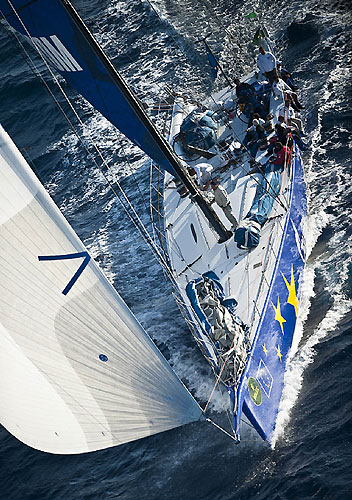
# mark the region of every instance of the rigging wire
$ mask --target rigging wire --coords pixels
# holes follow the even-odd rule
[[[78,140],[82,144],[88,155],[94,164],[102,173],[106,181],[128,216],[137,229],[138,229],[146,243],[149,245],[165,272],[165,276],[170,280],[173,286],[175,286],[175,282],[165,249],[161,248],[149,234],[139,217],[133,206],[113,173],[114,181],[123,197],[121,197],[102,170],[102,166],[98,165],[92,153],[88,148],[86,142],[81,136],[46,82],[29,54],[15,32],[9,28],[7,31],[13,34],[26,56],[24,58],[32,71],[42,82],[62,113]],[[11,6],[39,55],[49,72],[53,80],[57,85],[60,91],[70,107],[83,130],[87,129],[81,120],[64,90],[44,58],[22,21],[9,1]],[[91,143],[101,159],[104,166],[107,172],[111,171],[95,142],[89,137]],[[132,211],[137,220],[136,221],[128,210],[128,206]],[[3,13],[1,13],[5,20]]]
[[[160,263],[165,269],[173,284],[174,281],[172,271],[152,239],[129,199],[113,173],[114,183],[117,187],[123,199],[127,206],[125,206],[114,186],[108,178],[105,171],[101,169],[103,165],[107,172],[110,172],[110,168],[96,143],[90,138],[90,141],[102,162],[102,166],[99,166],[93,157],[93,161],[102,173],[106,181],[116,197],[120,202],[130,219],[139,231],[145,240],[150,246]],[[33,39],[19,15],[10,0],[8,0],[9,4],[21,25],[32,42],[41,59],[44,63],[55,83],[56,83],[83,130],[86,128],[74,107],[57,78],[49,66],[36,43]],[[67,118],[68,122],[75,132],[75,134],[82,143],[89,156],[91,157],[91,153],[87,147],[84,140],[80,137],[71,121]],[[59,108],[63,113],[65,117],[67,116],[61,105],[59,103]],[[47,84],[45,84],[51,95],[53,95]],[[27,55],[31,60],[34,66],[35,65],[25,49],[24,49]],[[128,210],[128,207],[132,211],[132,215]],[[40,74],[40,77],[43,82],[43,78]],[[58,103],[57,99],[53,99]],[[18,39],[17,35],[14,36]],[[20,45],[24,48],[22,44]]]
[[[210,423],[218,429],[222,431],[222,432],[233,440],[238,444],[239,444],[239,440],[234,436],[232,435],[220,426],[214,422],[214,421],[207,417],[206,420],[206,421]]]
[[[156,15],[162,24],[165,25],[166,23],[166,29],[169,36],[173,41],[180,51],[186,63],[188,63],[188,59],[186,53],[184,49],[173,34],[168,25],[162,17],[159,11],[155,8],[150,0],[145,0],[150,7]],[[164,107],[169,107],[170,105],[169,101],[161,94],[158,94],[159,100],[161,97],[161,102],[166,106]],[[169,94],[171,93],[174,96],[180,95],[166,84],[166,89]],[[158,87],[160,91],[165,91],[165,89],[158,81],[154,80],[152,83]],[[136,63],[128,53],[123,56],[128,59],[132,63]],[[199,105],[197,99],[192,97],[191,100]],[[180,105],[181,109],[182,109],[186,112],[188,111]],[[199,77],[197,81],[200,81]],[[187,99],[183,96],[186,101]],[[151,108],[148,106],[149,110]],[[138,92],[135,93],[138,94]]]
[[[181,46],[173,35],[169,29],[168,32],[169,35],[180,50],[186,61],[187,61],[186,55]],[[165,23],[160,14],[153,6],[149,0],[145,0],[149,5],[157,16],[162,24],[166,24]],[[161,97],[161,101],[165,106],[169,108],[170,104],[166,98],[160,93],[158,94],[159,100]],[[127,53],[123,53],[123,57],[129,60],[133,65],[136,61]],[[165,90],[157,80],[151,82],[158,87],[161,92]],[[135,93],[141,101],[141,96],[145,97],[144,94],[139,94],[139,91],[134,90]],[[118,55],[121,55],[121,52],[118,52]],[[148,106],[149,110],[151,108]]]
[[[188,63],[188,58],[186,53],[184,49],[177,39],[176,39],[166,23],[166,27],[168,34],[174,42],[181,52],[186,62]],[[165,21],[159,11],[153,4],[150,0],[145,0],[149,5],[150,7],[155,13],[159,19],[161,23],[165,24]],[[208,76],[209,72],[205,73],[204,68],[204,66],[202,66],[201,70],[203,74]],[[198,81],[200,81],[199,78]]]
[[[204,408],[203,413],[205,413],[209,405],[214,393],[217,386],[221,378],[222,373],[225,367],[230,355],[235,343],[236,337],[234,336],[232,343],[228,351],[227,351],[225,359],[224,358],[223,363],[215,382],[214,386],[206,404]]]
[[[210,11],[212,15],[211,19],[215,19],[219,27],[224,31],[231,41],[232,42],[238,44],[232,33],[228,30],[228,28],[223,21],[218,15],[215,8],[213,6],[212,2],[206,1],[208,0],[199,0],[205,7],[207,11]]]
[[[173,283],[175,282],[168,264],[161,253],[154,240],[149,234],[126,194],[116,179],[114,181],[122,196],[123,202],[103,170],[104,177],[114,194],[119,200],[124,209],[134,224],[152,249],[163,268]],[[84,131],[85,126],[78,115],[76,111],[62,87],[46,62],[40,50],[32,38],[13,6],[9,0],[10,5],[32,42],[37,51],[50,73],[54,81],[58,86],[61,92],[65,98]],[[50,88],[44,80],[38,70],[38,74],[59,108],[62,112],[74,133],[84,146],[89,156],[93,155],[86,146],[83,140],[76,130],[75,127],[52,92]],[[102,166],[110,173],[110,168],[95,142],[90,138],[93,147],[102,161],[100,168],[94,158],[94,163],[101,170]],[[225,359],[211,394],[204,409],[206,411],[215,390],[221,377],[222,371],[224,370],[229,354]],[[236,439],[211,420],[212,419],[205,419],[221,430],[230,437],[236,441]],[[30,58],[20,41],[18,40],[28,57]],[[128,208],[132,210],[133,216],[129,213]],[[127,158],[128,165],[131,170],[131,166]],[[151,3],[147,0],[153,9]],[[124,201],[127,205],[127,208],[124,204]]]
[[[135,172],[131,166],[131,164],[123,142],[120,141],[120,138],[116,127],[114,127],[115,137],[120,143],[123,154],[132,178],[133,178],[135,184],[140,195],[140,198],[144,204],[146,211],[148,211],[148,209],[146,197],[141,190],[140,185],[137,179]],[[165,109],[170,107],[170,103],[162,94],[163,88],[158,81],[152,81],[158,87],[161,92],[158,94],[160,101],[158,108],[156,108],[157,110],[159,109],[162,104],[165,108]],[[138,91],[134,91],[138,99],[143,102],[142,98],[145,96],[141,94],[140,95]],[[128,53],[123,56],[130,60],[131,64],[135,62]],[[148,109],[152,109],[150,108],[148,105]]]

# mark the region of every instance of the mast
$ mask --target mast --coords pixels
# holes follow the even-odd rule
[[[169,162],[179,178],[190,192],[192,200],[196,202],[211,226],[220,237],[219,243],[228,240],[231,234],[222,223],[215,212],[203,196],[201,192],[192,180],[187,175],[165,138],[158,131],[148,116],[137,98],[114,67],[88,29],[69,0],[60,0],[62,4],[87,42],[99,58],[101,62],[124,96],[126,100],[149,132]]]

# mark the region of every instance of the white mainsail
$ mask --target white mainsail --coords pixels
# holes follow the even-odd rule
[[[46,192],[4,129],[0,126],[0,387],[0,418],[3,425],[20,440],[37,449],[54,453],[80,453],[110,447],[170,429],[200,419],[202,410],[175,374],[116,291],[108,282],[87,252],[84,246]]]

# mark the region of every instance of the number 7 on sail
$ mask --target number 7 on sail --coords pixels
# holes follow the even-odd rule
[[[66,286],[62,292],[66,296],[70,290],[75,283],[78,279],[88,264],[90,260],[90,256],[87,251],[71,254],[62,255],[46,256],[38,256],[38,261],[58,260],[75,259],[84,257],[84,259],[74,275]]]

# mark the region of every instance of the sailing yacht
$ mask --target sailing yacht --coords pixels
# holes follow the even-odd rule
[[[305,185],[300,150],[293,140],[290,155],[282,169],[273,169],[262,149],[253,155],[242,145],[250,119],[246,106],[239,106],[234,86],[229,85],[200,106],[177,95],[174,103],[169,138],[163,137],[148,116],[142,104],[115,69],[68,0],[0,0],[0,11],[10,25],[30,41],[48,66],[58,72],[131,141],[142,149],[165,174],[164,193],[164,245],[161,257],[176,291],[180,308],[195,338],[215,374],[215,385],[222,384],[228,392],[233,420],[232,437],[240,440],[240,424],[244,414],[265,441],[272,442],[284,381],[285,367],[296,325],[304,261],[303,227],[306,210]],[[0,155],[3,183],[0,189],[2,258],[1,281],[2,375],[8,382],[2,386],[2,424],[19,439],[35,448],[55,453],[79,453],[109,447],[204,418],[204,411],[182,384],[117,293],[109,284],[90,257],[88,252],[50,199],[6,133],[1,129]],[[266,77],[253,72],[241,80],[253,87],[266,112],[270,112],[275,122],[285,111],[285,98],[272,96]],[[214,189],[219,183],[228,195],[232,213],[239,225],[232,225],[210,191],[204,191],[193,178],[190,169],[198,170],[205,161],[212,172]],[[270,51],[272,45],[266,30],[262,30],[261,42]]]

